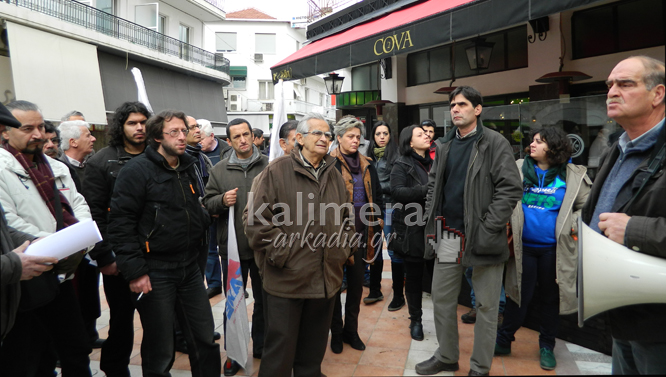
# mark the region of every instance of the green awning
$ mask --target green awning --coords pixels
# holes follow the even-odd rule
[[[230,76],[235,77],[246,77],[247,75],[247,66],[230,66]]]

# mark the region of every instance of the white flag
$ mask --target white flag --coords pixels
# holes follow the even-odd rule
[[[228,234],[228,242],[227,246],[228,258],[228,271],[226,305],[226,319],[227,319],[225,331],[226,336],[227,356],[244,367],[248,375],[252,375],[252,361],[249,357],[249,351],[250,335],[247,311],[240,260],[234,222],[234,206],[229,207]]]
[[[130,70],[134,77],[138,92],[138,102],[144,104],[150,113],[154,113],[154,112],[150,104],[145,86],[144,80],[141,73],[140,69],[134,67]]]
[[[274,105],[273,126],[271,132],[269,162],[285,154],[279,144],[279,134],[281,126],[288,121],[285,105],[283,89],[284,88],[284,84],[281,78],[274,88],[274,94],[275,98]]]

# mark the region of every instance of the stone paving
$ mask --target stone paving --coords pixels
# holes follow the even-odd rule
[[[384,300],[372,305],[361,304],[359,320],[359,335],[366,345],[366,351],[358,351],[345,344],[342,354],[333,354],[328,346],[322,365],[322,372],[329,377],[340,376],[415,376],[415,364],[431,357],[437,346],[430,295],[424,293],[423,306],[423,320],[425,339],[421,341],[413,341],[409,335],[407,306],[395,312],[388,312],[387,307],[392,298],[390,263],[385,263],[382,285]],[[610,375],[610,357],[558,339],[555,351],[559,366],[553,371],[545,371],[539,367],[538,332],[522,327],[517,333],[510,356],[494,357],[490,375]],[[474,324],[463,324],[459,317],[470,309],[463,306],[458,306],[458,323],[460,338],[460,369],[457,373],[443,372],[437,375],[467,375],[473,342]],[[133,377],[141,376],[141,366],[140,346],[143,333],[138,313],[135,313],[135,336],[130,368]],[[224,332],[222,323],[225,302],[222,294],[210,300],[217,331]],[[191,376],[188,356],[178,352],[171,372],[174,377]],[[106,338],[108,331],[109,311],[101,286],[102,312],[97,324],[101,338]],[[105,374],[99,370],[100,349],[91,352],[91,368],[97,377]],[[249,320],[254,306],[250,288],[250,298],[246,300]],[[257,375],[261,360],[254,359],[253,376]],[[237,376],[247,376],[242,368]],[[368,295],[368,288],[364,288],[363,298]],[[224,361],[227,354],[223,351],[220,355]]]

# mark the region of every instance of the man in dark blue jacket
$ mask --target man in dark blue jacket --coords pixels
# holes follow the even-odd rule
[[[117,264],[134,295],[144,331],[141,350],[143,375],[167,376],[173,361],[174,348],[173,325],[177,315],[190,350],[189,357],[193,375],[202,376],[219,376],[221,368],[219,346],[213,339],[214,321],[196,258],[207,246],[206,230],[211,220],[199,201],[200,193],[194,166],[196,159],[186,154],[187,118],[182,112],[164,111],[150,118],[146,126],[146,136],[149,145],[143,154],[130,160],[118,176],[111,201],[108,232],[110,241],[117,256]]]

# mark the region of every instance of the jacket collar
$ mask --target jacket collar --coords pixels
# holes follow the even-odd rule
[[[2,147],[0,147],[0,170],[6,169],[24,177],[29,177],[28,173],[13,155]],[[54,178],[61,178],[69,173],[69,168],[63,163],[50,157],[45,155],[46,159],[50,166],[54,176]]]
[[[262,155],[258,148],[254,145],[252,145],[253,151],[249,161],[248,168],[255,164],[258,160],[259,161],[262,156]],[[241,166],[241,162],[234,149],[231,153],[227,166],[236,166],[240,167]]]
[[[441,143],[445,143],[450,141],[454,139],[456,136],[458,131],[458,127],[454,126],[446,135],[438,139]],[[484,133],[484,129],[483,124],[480,118],[477,118],[477,121],[476,132],[479,136],[479,140],[481,137]]]
[[[348,165],[343,156],[339,145],[331,152],[329,156],[334,158],[338,160],[342,165],[346,167],[347,170],[350,170]],[[361,172],[365,172],[366,169],[372,160],[372,159],[364,155],[358,151],[359,159],[360,160]]]

